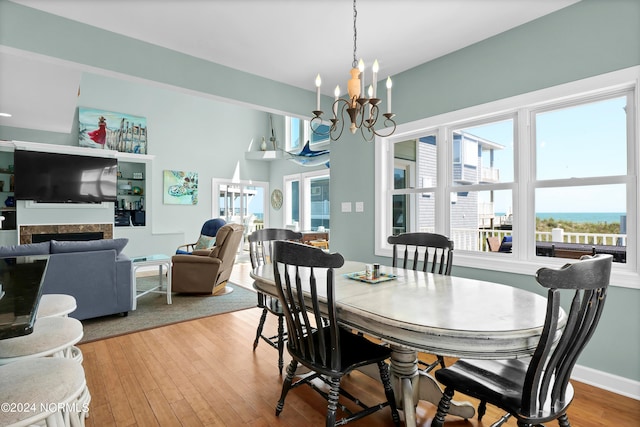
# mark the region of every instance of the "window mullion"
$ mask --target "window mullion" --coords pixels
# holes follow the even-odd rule
[[[447,235],[451,235],[450,222],[450,188],[452,184],[452,172],[450,166],[452,163],[452,141],[451,134],[452,130],[444,126],[437,129],[437,180],[438,184],[435,194],[436,204],[435,215],[436,233]]]
[[[533,210],[535,194],[534,182],[535,172],[535,127],[532,123],[532,116],[529,109],[523,108],[517,110],[516,130],[514,130],[516,137],[514,145],[515,154],[514,174],[516,186],[513,196],[514,202],[514,210],[513,233],[519,237],[514,244],[514,251],[520,259],[532,259],[535,255],[535,232],[536,222]]]

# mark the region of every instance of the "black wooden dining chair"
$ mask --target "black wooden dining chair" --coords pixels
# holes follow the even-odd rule
[[[388,237],[388,243],[393,245],[393,249],[392,266],[415,270],[420,270],[437,274],[450,275],[452,267],[454,242],[444,235],[424,232],[414,232],[412,233],[402,233],[398,235],[393,235]],[[424,367],[423,372],[428,373],[438,366],[445,367],[445,362],[442,356],[436,354],[436,361],[429,363],[420,360],[419,364]]]
[[[442,427],[455,391],[479,399],[478,420],[485,414],[487,402],[509,412],[491,427],[501,425],[511,416],[516,417],[518,426],[523,427],[537,426],[543,423],[557,419],[560,427],[570,427],[567,410],[573,398],[574,391],[569,381],[572,370],[580,354],[595,331],[603,309],[610,278],[612,255],[599,254],[594,256],[584,256],[581,260],[558,269],[542,268],[537,271],[536,280],[548,290],[546,316],[540,339],[530,360],[458,360],[452,366],[436,371],[435,378],[446,387],[432,425],[436,427]],[[561,333],[557,333],[559,322],[563,313],[560,308],[561,296],[566,291],[572,299],[565,326]]]
[[[283,411],[285,399],[290,390],[306,383],[328,400],[326,426],[341,425],[361,418],[389,405],[395,425],[399,425],[400,421],[390,380],[389,370],[385,360],[390,357],[390,348],[375,343],[362,336],[356,334],[338,324],[334,284],[334,269],[344,265],[344,258],[338,253],[330,254],[321,249],[293,242],[277,241],[274,245],[273,261],[274,275],[279,298],[282,302],[288,329],[287,347],[292,359],[287,369],[287,373],[276,409],[276,417]],[[357,368],[371,364],[377,364],[387,400],[375,405],[365,405],[340,386],[342,377]],[[293,383],[293,378],[299,363],[313,371]],[[343,396],[360,406],[355,412],[339,401],[339,396]],[[323,381],[331,388],[328,393],[313,381]],[[336,421],[338,407],[346,415]],[[321,300],[327,304],[321,307]]]
[[[257,329],[255,338],[252,349],[256,349],[261,339],[277,350],[279,355],[278,360],[278,367],[281,375],[284,367],[283,359],[284,343],[287,334],[284,327],[284,315],[279,300],[261,292],[257,291],[258,305],[263,311]],[[292,240],[299,241],[302,237],[302,233],[287,229],[271,228],[267,228],[254,231],[248,236],[250,257],[252,268],[254,269],[261,265],[270,264],[273,251],[273,242],[279,240]],[[277,334],[272,336],[263,334],[264,325],[269,312],[278,317],[278,327]]]

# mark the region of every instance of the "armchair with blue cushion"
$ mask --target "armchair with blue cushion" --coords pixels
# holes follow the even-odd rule
[[[216,234],[221,227],[226,224],[226,221],[220,218],[215,218],[206,221],[203,225],[201,231],[200,236],[197,242],[181,245],[176,249],[176,254],[190,254],[197,249],[210,249],[215,246]]]

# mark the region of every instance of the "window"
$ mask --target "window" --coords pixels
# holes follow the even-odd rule
[[[329,143],[329,126],[325,124],[319,124],[316,129],[316,132],[312,132],[310,128],[310,124],[308,120],[287,116],[285,121],[286,125],[286,143],[287,151],[292,151],[299,152],[305,145],[308,140],[311,145],[325,143]]]
[[[376,139],[376,170],[385,171],[376,178],[376,255],[390,256],[392,250],[386,242],[387,235],[403,232],[428,231],[448,235],[455,241],[455,265],[531,274],[542,265],[558,266],[583,253],[610,253],[614,255],[614,275],[618,274],[615,284],[638,287],[638,169],[639,159],[636,106],[638,94],[635,82],[640,76],[640,67],[630,69],[401,125],[393,137]]]
[[[286,131],[287,151],[298,151],[303,148],[308,138],[308,122],[299,118],[286,116]]]
[[[264,228],[266,223],[268,226],[268,184],[260,182],[232,182],[231,180],[213,179],[212,217],[219,217],[223,219],[227,222],[243,224],[245,228],[245,233],[249,234],[258,229]]]
[[[329,175],[327,170],[306,173],[287,176],[284,178],[285,198],[284,206],[285,218],[284,216],[285,225],[297,225],[300,230],[316,231],[319,227],[330,228]]]

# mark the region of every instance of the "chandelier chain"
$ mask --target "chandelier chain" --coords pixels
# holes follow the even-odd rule
[[[353,33],[354,31],[353,40],[354,45],[353,50],[353,57],[352,68],[356,68],[357,66],[357,27],[356,25],[357,17],[356,0],[354,0],[353,3]]]

